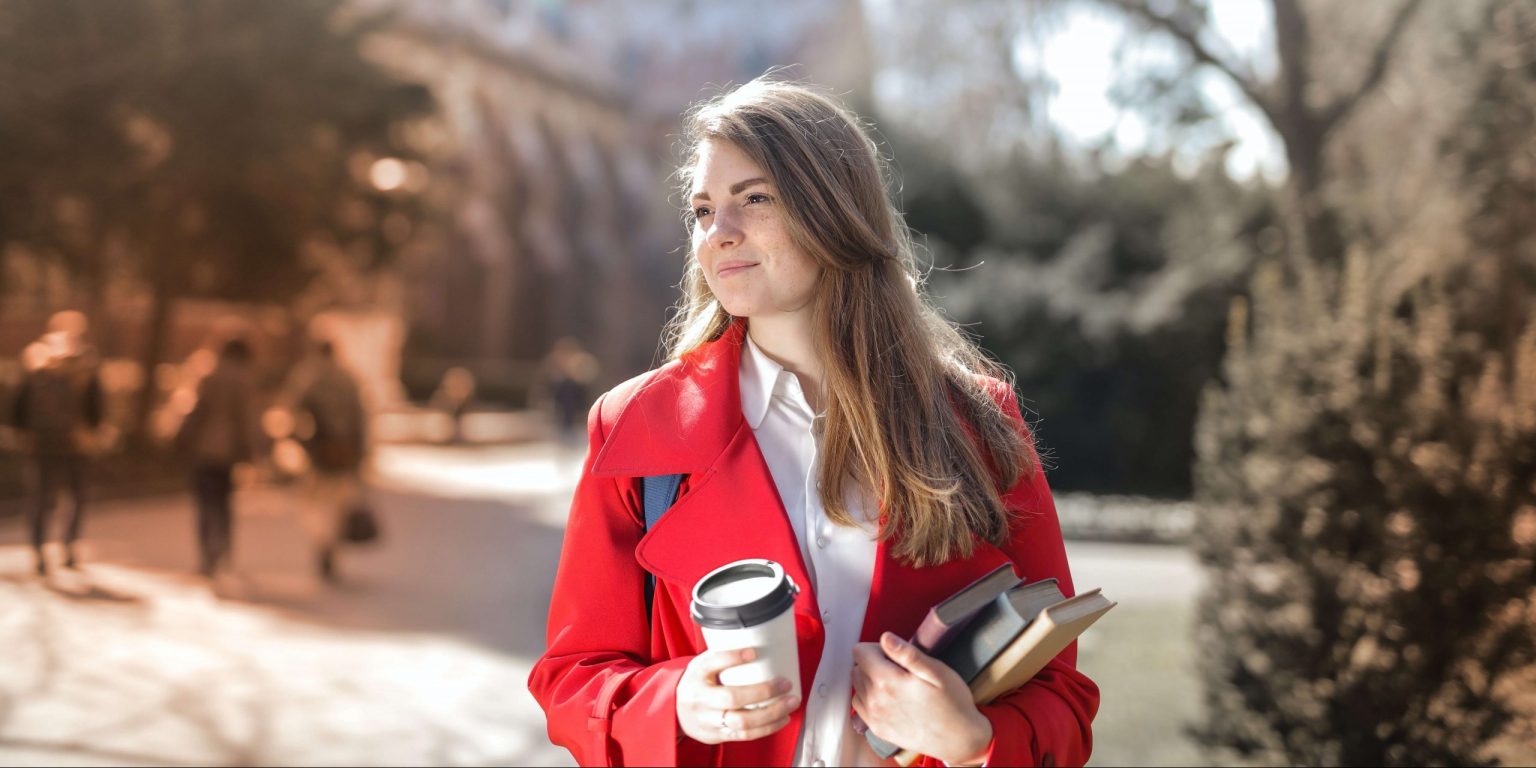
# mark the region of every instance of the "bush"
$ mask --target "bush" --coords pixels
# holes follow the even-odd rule
[[[1536,325],[1530,317],[1536,232],[1528,214],[1536,204],[1536,170],[1526,154],[1536,125],[1536,8],[1496,3],[1481,34],[1524,66],[1491,65],[1451,153],[1463,158],[1463,188],[1451,191],[1477,202],[1464,221],[1466,251],[1437,253],[1438,266],[1399,295],[1388,292],[1396,262],[1379,252],[1357,246],[1341,268],[1317,266],[1303,257],[1262,270],[1252,287],[1252,303],[1233,306],[1224,386],[1207,391],[1198,428],[1196,486],[1204,505],[1195,540],[1199,556],[1214,572],[1202,604],[1198,638],[1209,713],[1197,731],[1205,742],[1270,762],[1359,765],[1494,764],[1488,745],[1516,723],[1517,705],[1504,682],[1527,672],[1536,654],[1532,599],[1536,576]]]

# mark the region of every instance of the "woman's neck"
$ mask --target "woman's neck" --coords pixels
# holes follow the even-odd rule
[[[815,351],[813,336],[808,322],[798,315],[763,317],[748,320],[748,333],[759,350],[796,376],[812,410],[818,412],[822,411],[822,367]]]

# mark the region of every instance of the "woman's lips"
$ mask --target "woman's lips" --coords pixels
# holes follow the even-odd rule
[[[756,263],[740,262],[732,262],[720,266],[717,270],[716,274],[718,278],[723,278],[738,273],[756,266]]]

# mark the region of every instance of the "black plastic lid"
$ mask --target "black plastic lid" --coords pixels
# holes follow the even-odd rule
[[[769,621],[784,611],[792,608],[798,588],[777,562],[764,559],[749,559],[734,562],[716,569],[698,581],[693,591],[690,611],[695,624],[713,629],[731,629],[752,627]],[[743,580],[765,577],[774,579],[774,585],[767,593],[745,604],[731,605],[706,602],[701,596],[724,585]]]

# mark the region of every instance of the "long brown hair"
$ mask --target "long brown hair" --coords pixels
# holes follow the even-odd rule
[[[811,306],[816,351],[824,367],[826,414],[819,481],[826,515],[840,525],[856,524],[844,502],[844,483],[866,481],[886,511],[881,539],[900,533],[894,554],[902,561],[922,567],[973,554],[975,536],[998,545],[1007,537],[1011,521],[999,493],[1024,474],[1039,470],[1024,434],[998,404],[988,386],[1011,386],[1011,377],[933,309],[924,298],[909,232],[885,190],[877,147],[853,114],[832,100],[802,85],[760,78],[693,108],[687,117],[684,139],[688,154],[679,172],[686,200],[702,141],[728,141],[746,153],[777,186],[791,238],[822,270]],[[696,258],[688,259],[681,305],[668,326],[669,357],[680,358],[723,333],[732,319],[711,292]]]

